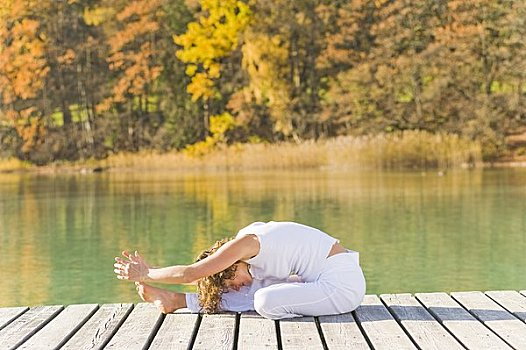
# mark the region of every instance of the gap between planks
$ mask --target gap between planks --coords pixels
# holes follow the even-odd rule
[[[368,295],[360,307],[352,313],[333,316],[307,317],[276,321],[265,319],[255,313],[204,315],[185,313],[162,315],[150,304],[129,304],[79,305],[23,308],[0,308],[0,343],[6,348],[57,348],[63,345],[64,349],[119,348],[124,345],[127,349],[204,349],[208,348],[221,349],[363,349],[416,348],[425,349],[458,348],[479,349],[508,348],[526,349],[526,291],[490,291],[485,293],[477,292],[432,293],[398,294]]]

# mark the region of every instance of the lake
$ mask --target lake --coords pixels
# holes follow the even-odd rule
[[[152,265],[190,264],[197,254],[218,239],[236,234],[237,230],[254,221],[295,221],[317,227],[338,238],[349,248],[360,251],[361,263],[367,278],[367,293],[385,293],[509,289],[526,289],[526,169],[501,169],[497,170],[462,170],[439,175],[435,172],[419,173],[327,171],[218,173],[196,174],[162,173],[113,173],[62,175],[0,174],[0,306],[51,304],[139,302],[133,284],[115,279],[113,271],[113,259],[122,249],[139,250]],[[176,290],[192,290],[187,287],[171,287]]]

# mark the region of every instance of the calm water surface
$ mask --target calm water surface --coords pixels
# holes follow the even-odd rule
[[[317,227],[339,238],[345,246],[361,252],[361,260],[368,284],[368,293],[508,289],[526,289],[526,169],[449,172],[442,177],[434,173],[374,173],[312,171],[295,172],[188,175],[169,173],[115,173],[80,175],[0,175],[0,306],[86,303],[139,302],[132,284],[117,280],[113,273],[113,258],[123,249],[138,249],[154,265],[190,263],[197,254],[217,239],[235,234],[238,229],[254,221],[291,220]]]

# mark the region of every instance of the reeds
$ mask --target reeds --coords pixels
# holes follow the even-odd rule
[[[152,151],[144,151],[137,153],[123,153],[112,155],[105,159],[53,165],[47,168],[53,171],[68,170],[78,171],[86,169],[107,168],[123,170],[182,171],[247,170],[265,170],[280,169],[295,170],[319,168],[366,169],[386,170],[391,169],[444,169],[479,166],[482,164],[482,154],[480,142],[465,139],[455,135],[443,133],[435,134],[423,131],[405,131],[405,132],[356,137],[347,136],[317,141],[307,141],[296,143],[276,143],[239,144],[228,146],[220,146],[206,154],[198,157],[182,152],[157,153]],[[0,171],[15,169],[27,169],[27,164],[13,159],[0,162]]]
[[[20,160],[15,158],[11,158],[1,159],[0,157],[0,172],[22,171],[28,169],[32,166],[26,162]]]
[[[478,166],[482,164],[482,148],[479,142],[460,137],[456,135],[443,133],[434,134],[423,131],[407,131],[398,133],[382,134],[371,136],[365,136],[354,138],[346,137],[329,141],[330,155],[329,166],[345,165],[358,168],[391,169],[443,169]]]
[[[122,154],[111,156],[105,161],[107,166],[113,168],[138,168],[164,170],[245,170],[286,169],[290,170],[320,168],[373,169],[443,169],[478,166],[482,164],[481,148],[480,143],[449,134],[433,134],[423,131],[407,131],[402,133],[381,134],[373,136],[352,137],[348,136],[319,141],[307,141],[298,143],[256,144],[241,144],[220,147],[200,157],[192,156],[183,152],[160,154],[145,152],[138,154]]]

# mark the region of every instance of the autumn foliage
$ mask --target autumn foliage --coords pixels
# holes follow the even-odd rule
[[[395,134],[410,130],[457,135],[482,142],[485,158],[491,160],[508,154],[507,136],[526,129],[526,65],[525,28],[526,6],[523,1],[459,0],[335,0],[290,1],[286,0],[85,0],[3,0],[0,6],[0,156],[13,156],[40,164],[62,159],[71,160],[105,156],[123,151],[186,149],[194,154],[234,142],[270,142],[327,138],[344,135]]]

